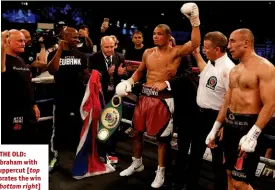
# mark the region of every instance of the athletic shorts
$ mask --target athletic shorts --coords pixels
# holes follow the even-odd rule
[[[224,152],[226,168],[232,172],[232,178],[238,181],[243,181],[249,184],[255,176],[255,174],[260,157],[259,138],[258,143],[254,153],[246,153],[240,156],[239,143],[241,138],[248,133],[248,132],[256,122],[258,114],[243,114],[233,113],[227,108],[226,119],[224,125],[224,134],[223,138]]]
[[[172,97],[171,93],[166,90],[158,92],[153,90],[149,87],[143,85],[142,90],[141,96],[140,96],[135,108],[133,118],[133,126],[135,130],[142,133],[146,131],[148,136],[155,136],[158,141],[168,141],[172,138],[173,130],[173,122],[174,104],[174,100]]]

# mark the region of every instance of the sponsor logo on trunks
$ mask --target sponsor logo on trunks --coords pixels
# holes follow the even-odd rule
[[[229,118],[232,120],[235,120],[235,118],[233,114],[229,114]]]
[[[19,67],[17,67],[13,66],[13,70],[22,71],[30,71],[29,68]]]
[[[142,93],[148,96],[158,96],[158,92],[150,88],[144,87],[142,89]]]
[[[233,170],[232,173],[233,176],[241,178],[246,179],[247,177],[245,173],[239,171]]]
[[[226,119],[226,123],[228,123],[232,125],[232,126],[236,126],[236,127],[240,126],[244,127],[248,126],[248,122],[241,121],[235,120],[234,121],[227,118]]]
[[[23,124],[23,116],[19,116],[21,117],[14,117],[13,122],[15,124]]]
[[[79,58],[70,57],[66,57],[64,58],[60,58],[60,65],[81,65],[81,59]]]
[[[212,89],[210,90],[215,90],[215,88],[217,84],[217,78],[215,76],[211,76],[208,80],[206,86],[206,87]]]

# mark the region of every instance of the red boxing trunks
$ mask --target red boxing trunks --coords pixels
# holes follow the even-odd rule
[[[142,89],[142,93],[137,103],[134,111],[133,120],[133,128],[139,132],[143,132],[147,131],[147,134],[151,136],[156,136],[158,140],[162,140],[171,138],[173,133],[173,119],[174,105],[174,101],[171,94],[166,90],[158,92],[149,87],[143,85]]]

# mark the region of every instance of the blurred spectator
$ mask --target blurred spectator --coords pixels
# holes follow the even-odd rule
[[[141,31],[135,31],[133,34],[132,39],[133,45],[126,49],[126,53],[125,56],[126,60],[142,61],[142,57],[144,52],[146,48],[143,43],[143,35]]]
[[[93,52],[93,43],[90,37],[89,36],[89,27],[86,25],[82,25],[79,30],[79,38],[80,42],[78,46],[78,50],[83,53],[87,53],[92,54]]]

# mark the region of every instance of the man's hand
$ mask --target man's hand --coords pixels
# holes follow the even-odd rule
[[[213,136],[211,138],[211,135],[208,136],[209,142],[207,145],[209,148],[213,149],[217,147],[217,145],[215,141],[217,137],[219,137],[219,141],[222,141],[223,137],[223,127],[221,128],[220,129],[216,138],[216,134],[214,139],[212,138]]]
[[[118,68],[118,75],[121,76],[126,74],[126,67],[122,67],[123,63],[122,62]]]
[[[127,79],[129,80],[124,80],[117,85],[116,88],[116,94],[122,97],[123,97],[127,96],[129,92],[132,92],[132,87],[134,84],[134,80],[131,78]]]
[[[212,149],[217,147],[217,144],[216,146],[215,141],[217,134],[220,130],[222,123],[221,123],[217,121],[216,120],[212,128],[205,141],[206,145],[210,148]]]
[[[152,87],[153,90],[157,91],[161,91],[167,88],[167,84],[165,82],[159,83],[161,82],[156,82],[158,83],[155,83]]]
[[[101,32],[104,33],[109,27],[109,18],[104,18],[104,20],[101,26]]]
[[[63,51],[63,50],[67,49],[68,45],[68,42],[64,40],[59,40],[58,49],[59,51]]]
[[[33,112],[36,119],[38,121],[40,117],[40,111],[37,105],[34,105],[33,108]]]
[[[248,135],[244,135],[240,140],[239,144],[241,151],[243,151],[247,153],[252,152],[254,152],[257,145],[257,139],[261,133],[262,130],[258,127],[259,126],[254,125],[247,134]]]
[[[194,3],[186,3],[181,7],[181,11],[190,21],[192,26],[195,27],[199,26],[200,24],[199,14],[199,10],[198,6]]]
[[[84,37],[87,38],[88,36],[88,32],[86,30],[80,29],[79,32],[80,37]]]
[[[108,70],[108,72],[109,76],[113,76],[115,69],[115,65],[111,66]]]
[[[193,56],[197,55],[195,54],[200,54],[200,47],[197,47],[192,53]]]
[[[38,41],[41,43],[45,42],[44,41],[44,38],[42,37],[40,37]]]

